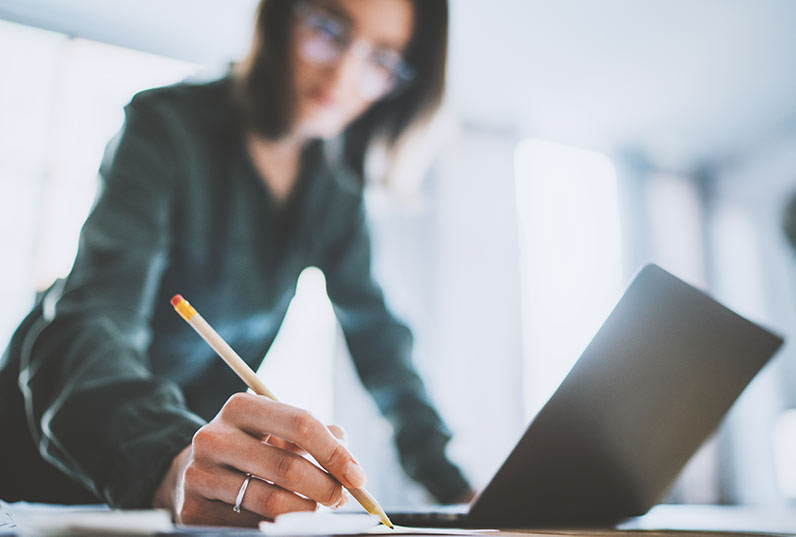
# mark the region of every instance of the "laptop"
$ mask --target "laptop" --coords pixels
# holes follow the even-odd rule
[[[387,512],[394,523],[411,526],[515,528],[549,526],[612,526],[627,517],[642,515],[658,502],[695,451],[716,429],[732,404],[784,341],[780,337],[747,320],[652,263],[642,268],[560,386],[532,421],[520,440],[486,487],[469,505],[422,512]]]

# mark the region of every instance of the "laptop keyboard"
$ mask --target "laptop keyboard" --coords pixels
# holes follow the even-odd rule
[[[390,510],[387,513],[391,521],[395,524],[403,526],[418,527],[458,527],[462,525],[465,520],[468,506],[465,504],[462,505],[442,506],[436,506],[423,509]]]

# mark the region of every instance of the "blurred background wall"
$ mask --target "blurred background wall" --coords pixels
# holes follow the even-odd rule
[[[781,233],[782,209],[796,188],[796,1],[776,0],[635,1],[451,0],[452,13],[448,99],[423,146],[407,152],[406,172],[396,194],[374,185],[368,192],[378,273],[394,309],[407,319],[416,333],[416,360],[434,399],[456,435],[449,450],[477,486],[482,486],[573,363],[640,265],[653,261],[790,339],[796,334],[796,258]],[[81,224],[93,201],[96,170],[105,144],[122,123],[122,106],[139,90],[184,79],[216,77],[247,48],[256,1],[0,0],[0,340],[5,342],[40,290],[70,269]],[[308,269],[278,339],[260,370],[277,394],[349,429],[352,447],[369,470],[372,491],[387,505],[426,502],[424,494],[399,474],[388,426],[357,382],[325,293],[322,273]],[[674,502],[778,504],[794,501],[796,494],[796,388],[796,350],[788,343],[742,396],[719,431],[694,458],[665,499]],[[314,375],[299,385],[293,380],[309,367]]]

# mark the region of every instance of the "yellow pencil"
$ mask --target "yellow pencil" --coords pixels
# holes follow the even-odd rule
[[[216,352],[254,392],[259,395],[265,396],[273,400],[278,401],[277,397],[268,389],[262,381],[248,365],[182,296],[178,294],[171,299],[171,304],[180,315]],[[393,530],[393,525],[382,508],[373,496],[365,488],[355,489],[345,487],[367,512],[378,516],[383,524]]]

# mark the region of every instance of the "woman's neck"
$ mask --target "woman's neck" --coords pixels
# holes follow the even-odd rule
[[[296,136],[289,136],[274,140],[270,140],[260,137],[253,133],[249,132],[246,137],[246,143],[247,149],[255,168],[273,196],[279,202],[284,202],[290,195],[296,182],[300,165],[300,155],[307,140]]]

